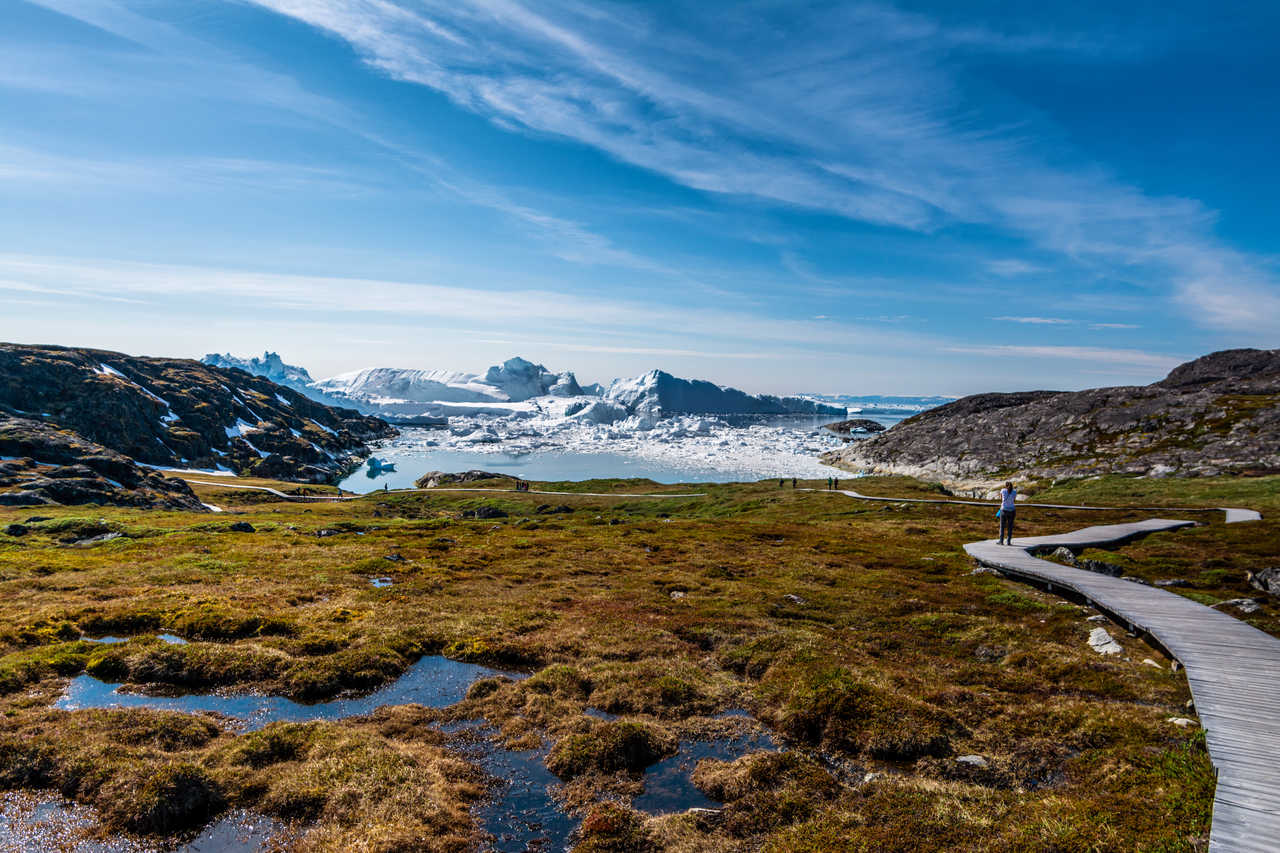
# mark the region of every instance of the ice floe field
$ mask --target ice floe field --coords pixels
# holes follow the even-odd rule
[[[830,418],[788,418],[790,423],[731,424],[721,418],[671,418],[648,430],[628,432],[612,427],[573,422],[479,417],[452,418],[448,429],[402,428],[402,434],[374,449],[377,458],[396,467],[394,471],[364,466],[343,481],[342,488],[362,493],[375,489],[408,487],[425,472],[481,469],[528,479],[555,481],[613,477],[641,477],[664,483],[753,481],[773,477],[811,478],[845,474],[818,461],[818,454],[841,445],[840,439],[821,425]]]

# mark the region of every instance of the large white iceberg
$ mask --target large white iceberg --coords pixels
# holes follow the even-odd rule
[[[631,379],[615,380],[604,395],[606,399],[624,406],[630,413],[661,417],[681,414],[722,415],[783,414],[811,414],[843,416],[846,408],[799,397],[781,397],[770,395],[752,395],[738,389],[719,385],[707,381],[682,379],[660,370],[652,370],[642,376]]]
[[[480,416],[572,418],[576,421],[604,425],[626,422],[624,429],[651,431],[660,421],[681,415],[711,416],[801,414],[845,416],[845,407],[805,397],[757,395],[706,381],[682,379],[657,369],[632,379],[616,379],[606,388],[598,384],[581,387],[572,371],[556,372],[517,356],[487,370],[483,375],[452,370],[375,367],[348,372],[314,382],[305,369],[285,364],[276,353],[266,352],[262,358],[246,359],[212,353],[203,360],[210,365],[239,368],[278,381],[326,404],[347,406],[368,414],[391,418]]]

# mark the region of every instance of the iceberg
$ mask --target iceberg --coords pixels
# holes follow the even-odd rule
[[[604,394],[604,399],[623,405],[630,414],[644,413],[658,418],[682,414],[711,415],[807,414],[843,416],[847,413],[845,407],[799,397],[781,397],[770,395],[753,395],[735,388],[717,385],[708,381],[682,379],[660,370],[652,370],[635,379],[615,380]]]
[[[701,380],[682,379],[659,369],[632,378],[614,380],[606,387],[599,384],[580,385],[572,371],[556,372],[521,357],[512,358],[479,374],[452,370],[373,367],[343,373],[316,381],[305,368],[286,364],[277,353],[267,351],[261,358],[241,358],[227,354],[209,354],[202,360],[209,365],[238,368],[286,385],[324,404],[349,407],[366,414],[424,425],[445,425],[445,419],[490,417],[558,420],[602,426],[615,425],[630,432],[654,430],[660,424],[677,416],[785,415],[789,414],[845,416],[847,410],[836,401],[814,397],[759,395]]]
[[[308,371],[304,368],[284,363],[278,353],[266,351],[261,358],[241,358],[227,354],[209,353],[201,359],[202,363],[212,366],[226,368],[237,368],[253,375],[261,376],[281,385],[306,393],[306,388],[312,384],[313,380]]]

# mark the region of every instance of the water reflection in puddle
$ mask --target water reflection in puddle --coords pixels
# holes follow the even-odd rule
[[[93,837],[98,824],[94,810],[51,795],[34,795],[14,792],[0,797],[0,849],[12,853],[43,853],[54,850],[70,853],[155,853],[160,850],[175,853],[236,853],[274,849],[294,834],[289,827],[273,819],[239,810],[224,815],[190,840],[159,847],[122,837],[106,838]]]
[[[480,827],[495,837],[488,849],[501,853],[566,850],[577,821],[565,813],[553,793],[561,783],[543,764],[549,749],[508,750],[488,739],[494,730],[477,721],[445,726],[445,731],[458,737],[454,744],[467,758],[501,781],[491,798],[471,810]],[[734,735],[698,740],[682,740],[677,754],[654,765],[643,774],[644,791],[631,802],[636,809],[656,815],[683,812],[692,808],[716,808],[721,804],[708,798],[693,784],[692,773],[698,762],[706,758],[731,761],[753,752],[778,750],[780,746],[768,732],[750,725]],[[617,715],[595,709],[586,709],[587,714],[598,719],[618,719]],[[746,711],[729,711],[717,718],[751,718]]]
[[[115,644],[127,642],[130,638],[110,635],[99,637],[94,637],[82,636],[81,640],[92,643],[103,644]],[[189,642],[183,638],[173,634],[167,633],[156,634],[156,638],[167,644],[174,645],[185,645]]]
[[[500,853],[521,853],[525,851],[557,851],[567,849],[576,820],[564,812],[552,794],[561,781],[543,765],[548,749],[508,750],[490,740],[493,730],[478,721],[446,727],[446,731],[460,736],[454,744],[464,756],[501,782],[493,795],[472,809],[473,816],[482,829],[492,835],[493,839],[486,849]]]
[[[733,736],[704,740],[682,741],[677,754],[659,762],[648,769],[644,778],[644,792],[633,799],[632,805],[638,810],[657,815],[685,811],[691,808],[716,808],[721,804],[710,799],[692,783],[692,773],[699,761],[706,759],[732,761],[750,753],[765,750],[774,751],[780,746],[766,731],[754,731]]]
[[[525,676],[435,656],[421,658],[399,680],[367,696],[307,704],[276,696],[199,694],[168,697],[119,692],[119,686],[84,675],[75,678],[54,706],[65,710],[112,707],[143,707],[184,712],[214,711],[239,720],[245,730],[254,730],[276,721],[333,720],[369,714],[380,707],[413,703],[440,708],[462,700],[471,684],[479,678],[503,674],[518,679]],[[455,746],[469,759],[501,782],[494,796],[472,809],[479,826],[495,837],[489,849],[501,853],[565,850],[577,820],[565,813],[553,795],[561,783],[544,765],[547,749],[507,750],[491,740],[492,730],[479,721],[444,726],[445,731],[454,736]],[[766,732],[749,723],[749,713],[731,710],[719,718],[747,718],[735,734],[682,741],[677,754],[654,765],[644,775],[644,792],[632,801],[635,808],[656,815],[718,805],[695,787],[691,777],[696,763],[707,758],[731,761],[754,751],[779,749],[778,743]],[[258,848],[228,846],[201,839],[221,826],[221,821],[181,850],[191,852]],[[90,853],[132,851],[134,847],[70,847]],[[588,708],[586,714],[601,720],[617,719],[615,714]],[[5,838],[4,825],[0,825],[0,842]],[[16,849],[49,849],[40,846]]]
[[[388,577],[375,577],[370,579],[371,585],[376,588],[385,588],[393,585],[393,580]]]
[[[190,694],[175,696],[154,696],[120,691],[120,685],[101,681],[88,675],[81,675],[73,679],[54,707],[65,710],[118,707],[128,708],[143,707],[192,713],[211,711],[241,720],[245,730],[255,730],[275,721],[299,722],[338,719],[369,714],[379,707],[415,703],[430,707],[443,707],[460,701],[473,681],[485,676],[504,675],[517,679],[525,676],[429,655],[421,659],[396,681],[366,696],[307,704],[276,696],[233,694]]]

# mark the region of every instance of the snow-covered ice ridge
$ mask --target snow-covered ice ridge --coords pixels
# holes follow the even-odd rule
[[[565,411],[566,418],[582,414],[596,423],[611,423],[635,416],[655,420],[682,415],[813,414],[843,417],[846,407],[810,398],[755,395],[702,380],[684,380],[658,369],[634,378],[614,380],[609,386],[581,386],[572,372],[557,373],[519,357],[489,368],[484,375],[437,369],[368,368],[314,381],[305,369],[284,364],[277,354],[268,352],[261,359],[209,354],[203,361],[214,366],[239,368],[285,384],[324,403],[346,405],[368,414],[392,417],[510,415],[533,411],[551,411],[555,400],[574,400],[573,411]],[[526,405],[542,401],[536,408]]]

